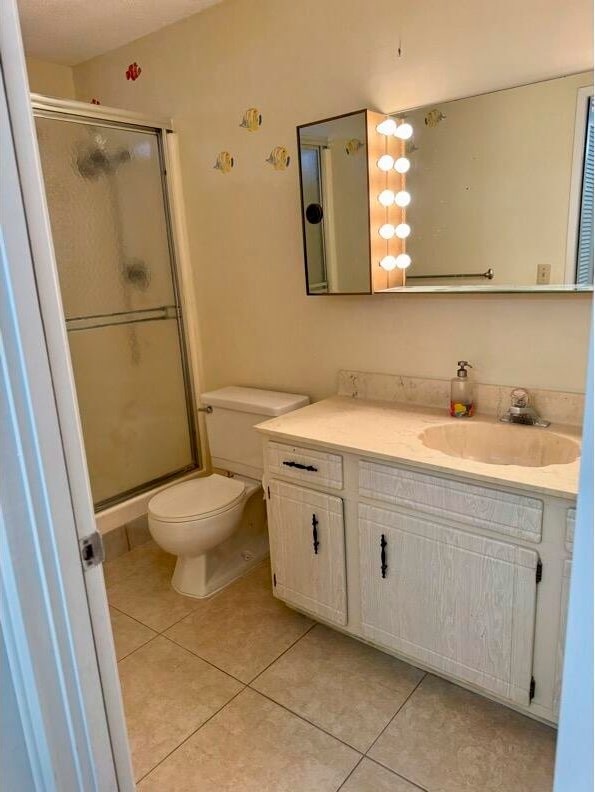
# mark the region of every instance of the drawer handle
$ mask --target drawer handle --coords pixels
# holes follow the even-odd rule
[[[383,579],[386,578],[387,569],[386,554],[387,541],[385,536],[386,535],[382,534],[380,543],[381,551],[381,575]]]
[[[312,526],[313,542],[314,554],[318,554],[319,541],[318,538],[318,526],[319,522],[315,513],[312,516]]]
[[[312,465],[306,465],[293,461],[283,461],[283,465],[289,467],[307,471],[310,472],[318,472],[318,468]]]

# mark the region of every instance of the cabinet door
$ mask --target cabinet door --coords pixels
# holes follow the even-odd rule
[[[479,686],[498,695],[526,705],[530,699],[536,594],[536,569],[538,556],[535,551],[452,528],[447,525],[359,504],[359,533],[363,632],[369,639],[418,659],[444,673]]]
[[[343,504],[340,498],[271,479],[269,485],[268,513],[272,568],[274,576],[274,593],[278,597],[325,619],[344,626],[347,621]]]

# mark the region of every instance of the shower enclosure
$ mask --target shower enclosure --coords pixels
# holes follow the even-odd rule
[[[102,115],[95,107],[86,116],[83,104],[74,109],[34,101],[34,112],[72,362],[94,503],[97,511],[200,467],[191,382],[184,339],[166,182],[165,147],[166,128],[146,126]]]

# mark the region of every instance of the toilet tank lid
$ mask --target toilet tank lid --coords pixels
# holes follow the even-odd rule
[[[205,405],[261,415],[276,416],[284,414],[309,404],[309,397],[303,395],[236,386],[229,386],[201,394],[201,402]]]

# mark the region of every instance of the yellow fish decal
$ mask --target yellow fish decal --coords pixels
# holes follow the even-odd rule
[[[440,122],[447,117],[438,109],[433,109],[426,114],[424,120],[426,126],[433,128],[437,126]]]
[[[229,152],[225,151],[221,151],[217,156],[216,161],[213,167],[221,172],[221,173],[226,174],[230,172],[234,166],[234,158]]]
[[[251,132],[257,131],[262,124],[262,115],[257,108],[248,108],[243,115],[240,127],[244,128]]]
[[[291,158],[287,149],[283,146],[276,146],[271,151],[266,161],[268,163],[272,165],[275,170],[286,170],[290,163]]]
[[[358,153],[362,149],[364,145],[362,141],[354,138],[347,141],[345,146],[345,150],[348,155],[354,155]]]

